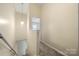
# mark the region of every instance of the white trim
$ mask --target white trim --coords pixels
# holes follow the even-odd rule
[[[61,51],[58,49],[54,47],[43,41],[41,41],[42,43],[53,49],[59,53],[65,56],[69,56],[67,54],[62,51]]]

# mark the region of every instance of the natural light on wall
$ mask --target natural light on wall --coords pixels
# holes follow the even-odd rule
[[[20,24],[23,25],[24,23],[24,21],[21,21]]]
[[[0,24],[7,24],[8,22],[6,19],[0,18]]]

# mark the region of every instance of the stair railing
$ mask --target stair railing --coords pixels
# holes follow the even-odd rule
[[[16,51],[15,51],[7,41],[2,35],[1,33],[0,35],[0,39],[2,39],[6,45],[10,48],[11,55],[17,55]]]

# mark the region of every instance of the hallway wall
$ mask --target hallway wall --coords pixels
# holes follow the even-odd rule
[[[0,4],[0,33],[4,34],[3,35],[12,47],[14,47],[15,50],[14,44],[15,42],[15,40],[26,39],[27,39],[28,43],[28,53],[31,55],[37,55],[37,39],[38,41],[37,35],[37,31],[32,31],[32,25],[31,20],[32,22],[32,17],[40,17],[41,19],[41,40],[42,40],[48,43],[53,46],[54,46],[59,49],[63,50],[64,48],[69,53],[73,52],[74,54],[78,47],[78,5],[76,4],[44,4],[40,6],[40,4],[29,4],[28,9],[26,15],[22,16],[24,17],[25,24],[21,29],[20,23],[22,15],[22,14],[19,13],[15,11],[15,7],[14,4]],[[5,52],[4,50],[3,52]],[[4,53],[3,55],[5,55]],[[5,21],[2,21],[3,20]]]
[[[5,3],[5,4],[4,3],[3,4],[0,4],[0,32],[9,43],[13,47],[14,46],[14,41],[15,41],[14,34],[16,33],[14,32],[15,30],[14,29],[15,26],[14,26],[14,19],[15,19],[15,16],[14,15],[15,15],[15,11],[14,10],[16,9],[14,8],[14,4],[8,4],[8,3]],[[4,47],[4,46],[2,47],[3,49],[0,48],[1,51],[1,55],[8,55],[9,53],[8,53],[9,51],[6,51],[7,50],[6,47]],[[0,46],[1,47],[1,46]],[[4,48],[3,47],[4,47]]]
[[[18,44],[20,40],[22,40],[26,39],[27,41],[27,36],[26,38],[27,34],[26,36],[27,32],[27,26],[26,28],[27,22],[27,15],[25,14],[20,13],[16,11],[15,12],[15,26],[16,24],[15,29],[15,40],[16,40],[15,44],[15,48],[17,52],[18,53],[19,53],[18,50],[19,50],[17,46],[20,46]],[[23,24],[22,25],[22,23],[23,23]],[[26,41],[26,43],[27,43],[27,42]]]
[[[27,24],[29,24],[29,25],[27,25],[27,28],[28,30],[27,30],[27,39],[28,39],[28,43],[29,43],[29,53],[30,53],[30,55],[37,55],[37,40],[39,39],[37,38],[37,31],[32,31],[32,17],[40,17],[40,6],[38,4],[29,4],[29,19],[28,19],[29,20]],[[30,20],[29,19],[30,19]]]
[[[42,40],[43,40],[51,45],[56,47],[57,48],[62,50],[63,49],[67,49],[65,50],[69,52],[68,53],[76,54],[74,53],[77,51],[78,45],[78,5],[76,4],[44,4],[41,9],[42,13],[41,11],[41,34]]]

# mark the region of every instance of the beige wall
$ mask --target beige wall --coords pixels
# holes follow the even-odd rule
[[[22,14],[17,12],[15,12],[15,26],[16,24],[15,29],[15,31],[16,35],[15,33],[16,40],[19,40],[26,39],[26,30],[27,32],[26,25],[27,19],[27,15]],[[24,22],[24,24],[21,24],[21,22]]]
[[[27,39],[28,43],[27,41],[28,45],[28,51],[30,52],[27,52],[31,55],[36,55],[37,54],[36,50],[37,52],[37,32],[33,32],[32,29],[31,24],[31,20],[33,16],[36,17],[40,17],[40,6],[36,4],[30,4],[27,8],[26,13],[27,14],[23,16],[23,20],[22,18],[22,14],[18,12],[15,10],[15,6],[11,4],[0,4],[1,8],[0,6],[0,17],[8,21],[10,23],[2,25],[1,23],[0,27],[1,29],[0,30],[1,34],[2,32],[4,36],[7,40],[14,48],[15,49],[16,49],[16,41],[19,40],[23,39]],[[24,21],[24,25],[22,26],[21,27],[20,21],[24,20],[22,21]],[[15,44],[13,44],[14,42]]]
[[[69,52],[74,52],[74,49],[75,51],[78,47],[78,5],[76,4],[44,4],[42,7],[41,12],[42,10],[41,15],[41,30],[42,36],[41,34],[42,40],[43,40],[49,43],[51,43],[51,45],[55,45],[57,47],[63,48],[69,50]]]
[[[18,54],[19,52],[17,51],[21,50],[16,46],[19,46],[19,41],[22,40],[26,39],[27,41],[26,33],[27,35],[27,28],[26,30],[27,26],[26,28],[27,19],[27,15],[26,14],[22,14],[22,13],[16,11],[15,14],[15,41],[16,39],[15,44],[14,46]],[[24,24],[21,24],[21,22],[24,22]],[[26,43],[27,43],[27,42],[26,41]]]
[[[32,17],[40,17],[40,6],[38,4],[29,4],[29,14],[28,14],[30,18],[30,20],[28,19],[29,21],[28,22],[29,22],[29,25],[27,25],[27,28],[28,30],[27,30],[27,39],[28,39],[29,47],[28,48],[29,48],[29,52],[31,55],[36,55],[37,53],[36,51],[37,51],[37,32],[36,31],[32,31],[31,22],[32,21]],[[28,23],[27,24],[28,24]],[[29,29],[28,29],[29,28]]]
[[[18,40],[26,39],[27,40],[28,50],[28,52],[27,50],[28,54],[33,55],[37,55],[37,32],[36,31],[32,31],[32,27],[30,26],[32,26],[31,21],[32,21],[32,17],[40,17],[40,6],[37,4],[27,4],[27,6],[25,8],[27,7],[27,9],[25,13],[24,12],[25,15],[22,14],[16,10],[15,15],[15,26],[16,24],[15,29],[15,39]],[[22,27],[20,23],[22,21],[23,21],[24,21],[24,25]],[[16,52],[17,51],[18,52],[17,48],[16,44],[17,45],[15,41]],[[23,20],[22,18],[23,16]]]
[[[14,11],[15,9],[13,4],[8,4],[4,3],[6,4],[0,4],[0,33],[2,33],[5,38],[13,48],[14,43],[13,45],[15,38],[14,40],[14,35],[15,34],[14,30],[15,32],[14,27],[14,18],[15,20],[14,15],[15,15]],[[8,55],[7,52],[9,52],[5,50],[7,50],[5,46],[5,48],[1,47],[4,49],[0,49],[1,51],[1,55]]]
[[[38,40],[37,36],[37,32],[33,31],[32,30],[31,23],[32,17],[40,17],[41,15],[41,30],[42,36],[41,34],[42,40],[43,40],[52,45],[56,45],[56,47],[58,47],[66,49],[77,49],[78,45],[78,41],[77,37],[78,37],[77,33],[78,33],[77,29],[78,23],[77,24],[78,18],[78,11],[77,6],[78,8],[77,4],[46,4],[41,7],[40,6],[39,4],[29,4],[28,10],[27,11],[27,15],[24,16],[25,26],[24,24],[23,29],[20,25],[21,18],[21,14],[16,12],[15,11],[14,5],[12,4],[0,4],[0,18],[5,20],[9,22],[5,24],[0,24],[0,34],[1,32],[6,39],[12,46],[13,48],[14,44],[13,43],[15,42],[15,38],[17,40],[21,39],[25,39],[26,38],[28,42],[27,41],[28,45],[28,49],[30,54],[32,55],[36,55],[37,53],[37,40]],[[16,27],[14,26],[17,25]],[[17,35],[14,35],[15,34]]]

